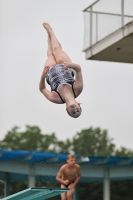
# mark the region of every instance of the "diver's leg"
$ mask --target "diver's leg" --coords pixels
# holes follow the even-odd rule
[[[63,51],[60,43],[56,37],[52,29],[49,24],[45,23],[43,23],[44,28],[46,29],[49,35],[51,40],[49,41],[51,41],[51,45],[53,53],[54,56],[57,63],[58,64],[60,64],[64,62],[69,62],[70,64],[71,60],[67,54]]]
[[[48,36],[48,43],[47,56],[48,56],[46,61],[45,62],[44,68],[46,66],[54,67],[52,66],[55,66],[57,64],[55,59],[53,53],[51,45],[51,43],[49,35]]]

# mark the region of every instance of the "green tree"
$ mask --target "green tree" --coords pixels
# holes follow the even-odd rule
[[[73,148],[72,143],[73,142],[69,139],[66,139],[66,141],[57,141],[54,151],[58,153],[68,154],[72,152],[72,146]]]
[[[44,151],[49,152],[54,151],[55,148],[56,150],[57,139],[54,133],[50,134],[43,134],[38,126],[28,126],[27,124],[26,129],[27,130],[21,131],[20,131],[19,127],[16,126],[14,127],[9,131],[8,132],[5,137],[1,142],[0,140],[0,148],[4,149],[21,150],[41,151]]]
[[[111,181],[111,200],[132,200],[133,198],[133,180],[123,180],[119,181]]]
[[[4,197],[4,183],[1,179],[0,182],[0,199]]]
[[[114,140],[109,137],[107,130],[102,130],[99,128],[94,128],[90,127],[89,129],[85,129],[78,133],[73,137],[73,142],[72,140],[73,146],[73,150],[76,154],[80,154],[86,156],[109,156],[114,154],[115,150],[115,145],[112,141]]]
[[[133,156],[133,150],[128,149],[122,146],[118,149],[116,149],[115,154],[115,156]]]

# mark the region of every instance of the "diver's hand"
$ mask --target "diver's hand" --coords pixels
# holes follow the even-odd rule
[[[45,67],[42,73],[42,78],[43,78],[47,77],[48,72],[50,68],[50,66],[45,66]]]
[[[71,63],[65,62],[63,64],[65,70],[69,68],[71,65]]]
[[[68,68],[71,68],[77,72],[81,71],[81,67],[77,64],[73,63],[65,62],[63,64],[65,72]]]

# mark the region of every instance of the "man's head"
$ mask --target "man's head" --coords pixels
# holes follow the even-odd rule
[[[81,114],[82,110],[79,103],[75,102],[75,103],[68,106],[67,107],[66,109],[68,114],[72,117],[74,118],[78,118]]]
[[[74,166],[76,163],[76,159],[75,155],[69,154],[67,158],[67,164],[70,166]]]

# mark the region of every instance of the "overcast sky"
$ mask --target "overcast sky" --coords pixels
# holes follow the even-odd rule
[[[26,125],[36,125],[40,127],[44,134],[55,132],[57,137],[62,140],[67,138],[71,138],[78,132],[91,126],[94,128],[99,127],[102,129],[107,129],[110,137],[113,138],[117,147],[124,146],[132,149],[133,133],[133,65],[129,64],[95,61],[85,60],[85,53],[81,51],[83,50],[84,25],[83,14],[82,10],[93,2],[90,0],[19,0],[0,0],[0,94],[0,140],[4,138],[5,134],[14,126],[18,126],[23,130]],[[50,102],[40,93],[38,87],[40,78],[46,57],[47,45],[47,35],[42,25],[43,22],[49,22],[62,45],[64,51],[69,55],[73,62],[80,64],[82,68],[84,81],[84,89],[82,93],[76,100],[82,103],[83,114],[78,118],[74,119],[68,116],[65,110],[65,105],[57,105]]]

